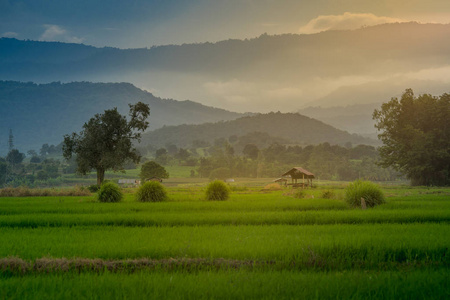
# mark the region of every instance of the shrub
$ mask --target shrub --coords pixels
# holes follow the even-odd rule
[[[229,197],[230,191],[228,187],[224,182],[217,180],[215,180],[210,183],[207,187],[206,192],[206,199],[209,200],[218,200],[223,201],[228,199]]]
[[[306,192],[302,189],[298,189],[294,192],[293,197],[296,198],[300,199],[305,198],[306,194]]]
[[[156,202],[165,201],[167,198],[167,193],[164,187],[160,182],[154,181],[148,181],[150,182],[145,182],[138,190],[136,194],[136,200],[142,202]]]
[[[322,198],[327,199],[331,199],[335,197],[335,192],[331,190],[325,190],[324,192],[323,190],[322,197]]]
[[[99,190],[97,195],[97,199],[101,202],[120,202],[123,198],[123,194],[120,189],[120,187],[116,184],[112,182],[104,182],[101,186]]]
[[[99,188],[100,188],[99,185],[95,184],[91,185],[86,188],[92,193],[94,193],[98,192]]]
[[[366,206],[373,207],[380,204],[385,203],[385,198],[383,193],[380,187],[372,182],[366,181],[357,180],[348,185],[345,192],[345,199],[347,203],[354,207],[361,207],[361,198],[364,198]]]

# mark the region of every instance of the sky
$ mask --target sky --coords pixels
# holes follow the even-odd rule
[[[390,22],[415,21],[425,23],[450,23],[450,0],[275,0],[114,0],[0,0],[0,36],[34,40],[82,43],[99,47],[108,46],[123,48],[136,48],[172,44],[212,42],[234,38],[241,39],[257,37],[264,33],[271,34],[296,33],[312,33],[332,29],[350,29]]]
[[[409,22],[450,24],[450,0],[149,0],[0,0],[0,36],[24,40],[53,41],[85,44],[98,47],[139,48],[173,44],[214,42],[231,39],[251,39],[266,33],[270,35],[291,33],[296,34],[311,34],[329,30],[349,30],[386,23]],[[362,99],[373,99],[365,94],[367,84],[378,86],[369,89],[375,97],[378,89],[389,84],[398,84],[388,91],[393,96],[398,96],[407,88],[419,88],[419,92],[446,92],[450,82],[450,63],[438,67],[424,65],[422,69],[401,73],[392,73],[392,70],[377,74],[356,74],[317,76],[285,82],[260,81],[256,78],[242,78],[237,75],[233,78],[214,77],[190,72],[151,72],[131,74],[112,74],[99,78],[74,78],[80,81],[129,82],[160,97],[181,100],[189,99],[203,104],[240,112],[296,111],[309,105],[325,105],[322,99],[333,99],[328,105],[335,105],[336,93],[340,91],[342,100],[346,98],[341,89],[355,88]],[[408,45],[404,45],[407,56]]]

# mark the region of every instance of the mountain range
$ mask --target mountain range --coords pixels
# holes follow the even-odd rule
[[[295,113],[242,114],[206,106],[190,101],[180,101],[159,98],[128,83],[105,83],[75,82],[64,84],[57,82],[46,84],[25,83],[12,81],[0,81],[0,107],[2,107],[0,122],[0,145],[1,153],[6,154],[9,129],[12,129],[15,147],[24,152],[32,149],[37,150],[45,143],[58,145],[62,141],[65,134],[81,131],[82,125],[97,113],[101,113],[116,106],[121,114],[128,114],[128,104],[140,101],[150,105],[150,129],[143,135],[140,147],[161,147],[172,144],[182,147],[191,146],[194,140],[212,143],[219,138],[228,138],[234,135],[238,137],[256,135],[266,140],[306,145],[327,142],[334,144],[377,144],[375,140],[367,139],[335,128],[320,121]]]
[[[99,48],[82,44],[21,40],[0,37],[0,97],[1,113],[0,124],[0,153],[7,150],[8,131],[12,128],[16,147],[35,149],[45,143],[59,143],[64,134],[81,130],[81,125],[96,113],[117,106],[121,113],[126,113],[130,102],[147,101],[151,107],[151,130],[166,126],[238,119],[246,112],[265,113],[271,111],[298,112],[352,133],[376,135],[371,116],[374,109],[394,97],[399,97],[405,89],[412,88],[417,94],[426,93],[438,95],[449,91],[450,81],[450,24],[391,23],[352,30],[328,31],[312,34],[263,35],[251,39],[192,44],[156,46],[138,49]],[[299,137],[288,136],[290,140],[303,140]],[[194,101],[178,101],[169,99],[191,99]]]
[[[312,34],[287,34],[270,36],[265,34],[255,38],[242,40],[226,40],[222,42],[158,46],[138,49],[98,48],[86,45],[51,42],[25,41],[8,38],[0,38],[0,79],[45,83],[57,81],[129,82],[160,97],[176,99],[191,99],[206,105],[242,112],[264,112],[275,111],[292,112],[310,106],[331,107],[384,102],[410,88],[420,93],[447,93],[450,80],[450,24],[391,23],[353,30],[329,31]]]
[[[0,153],[6,153],[9,132],[11,128],[14,138],[14,145],[24,153],[30,149],[39,150],[43,143],[58,144],[63,141],[63,135],[81,131],[82,125],[97,113],[116,107],[121,114],[127,115],[129,110],[128,104],[132,104],[140,101],[150,105],[150,130],[159,128],[165,125],[192,124],[197,124],[222,120],[231,120],[244,115],[242,114],[206,106],[190,101],[178,101],[170,99],[161,99],[128,83],[102,83],[76,82],[64,84],[57,82],[46,84],[25,83],[12,81],[0,81],[0,129]]]

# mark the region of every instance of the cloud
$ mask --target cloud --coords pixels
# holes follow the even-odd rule
[[[276,83],[264,83],[244,81],[233,79],[228,81],[209,81],[202,84],[203,89],[202,93],[209,96],[209,105],[231,109],[237,111],[256,111],[263,112],[283,110],[289,111],[300,106],[297,104],[305,97],[304,92],[300,87],[293,87],[288,85]]]
[[[12,38],[18,37],[18,33],[14,32],[5,32],[1,34],[1,37]]]
[[[360,28],[364,26],[372,26],[380,24],[402,22],[406,22],[406,20],[396,18],[384,17],[380,17],[370,13],[354,13],[346,12],[341,15],[322,15],[310,21],[299,29],[299,33],[315,33],[323,31],[332,30],[349,30],[356,29]]]
[[[74,43],[82,43],[84,39],[72,36],[62,27],[57,25],[45,24],[47,25],[44,25],[45,30],[43,34],[40,36],[39,40],[42,41],[58,41]]]

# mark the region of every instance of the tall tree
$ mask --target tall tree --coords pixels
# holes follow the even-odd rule
[[[146,120],[150,113],[150,109],[148,105],[140,102],[134,105],[129,105],[130,109],[129,115],[130,120],[118,113],[117,108],[107,110],[102,114],[97,114],[83,125],[83,130],[78,134],[64,135],[63,154],[68,161],[75,153],[77,165],[77,173],[86,174],[95,169],[97,173],[97,184],[100,186],[104,179],[105,170],[123,171],[123,166],[126,161],[131,160],[138,164],[141,156],[132,145],[133,140],[140,141],[141,133],[149,126]]]
[[[390,166],[406,175],[411,181],[413,185],[450,185],[450,122],[450,95],[446,94],[436,97],[426,94],[415,97],[412,89],[407,89],[400,99],[392,98],[388,103],[383,103],[380,110],[374,110],[373,117],[376,122],[375,127],[381,132],[378,136],[384,145],[379,150],[381,158],[381,165],[386,167]]]

